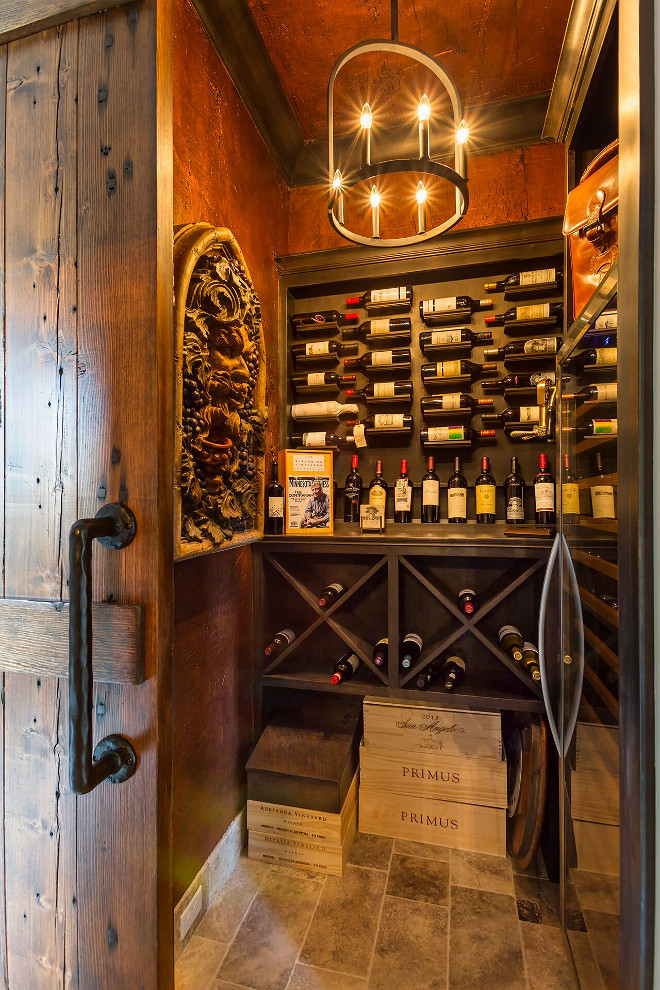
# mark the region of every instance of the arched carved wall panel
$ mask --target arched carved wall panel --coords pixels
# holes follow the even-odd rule
[[[259,300],[239,246],[229,230],[197,222],[176,229],[174,241],[174,279],[176,388],[175,513],[175,559],[180,559],[249,542],[261,537],[263,511],[265,406],[265,359]]]

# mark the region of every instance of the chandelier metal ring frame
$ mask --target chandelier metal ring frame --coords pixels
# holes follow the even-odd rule
[[[357,244],[382,247],[405,246],[429,240],[450,229],[466,214],[469,203],[469,194],[467,182],[467,158],[465,146],[455,139],[454,168],[434,161],[428,156],[411,159],[399,159],[372,163],[353,170],[350,180],[342,180],[346,187],[380,175],[402,172],[421,172],[434,175],[447,180],[456,187],[456,208],[454,214],[442,223],[428,231],[402,238],[384,238],[363,236],[352,231],[339,221],[335,213],[335,208],[340,192],[332,188],[328,204],[328,218],[333,229],[343,237]],[[337,75],[344,65],[360,55],[376,51],[397,53],[416,61],[431,70],[445,88],[450,98],[456,134],[463,118],[460,97],[451,77],[433,57],[415,46],[388,39],[362,42],[347,50],[334,65],[328,84],[328,173],[331,184],[335,174],[333,113],[334,109],[334,86]]]

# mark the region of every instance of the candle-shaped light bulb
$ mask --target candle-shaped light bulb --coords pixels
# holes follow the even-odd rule
[[[420,100],[418,106],[419,136],[419,158],[427,158],[430,156],[430,125],[431,105],[428,97],[425,93]]]
[[[334,200],[337,211],[336,217],[338,222],[342,225],[344,225],[344,213],[343,192],[342,188],[343,178],[341,171],[336,168],[333,178],[332,186],[334,193]]]
[[[370,146],[371,138],[372,112],[369,103],[365,103],[362,109],[360,118],[361,132],[362,166],[368,166],[371,164]]]
[[[370,202],[372,210],[372,238],[379,238],[380,234],[379,229],[379,223],[380,203],[381,199],[380,194],[376,186],[374,185],[371,190],[370,197]]]
[[[464,145],[468,141],[469,137],[469,128],[467,123],[464,118],[460,123],[457,130],[456,135],[456,140],[459,145]]]
[[[341,190],[342,182],[342,175],[339,169],[336,169],[334,174],[332,186],[335,191],[336,192]]]
[[[417,234],[426,233],[426,207],[427,191],[422,181],[420,180],[417,185],[416,190],[417,212]]]

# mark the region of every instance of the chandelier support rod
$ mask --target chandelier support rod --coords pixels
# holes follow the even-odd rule
[[[399,41],[398,20],[398,0],[391,0],[391,37],[393,41]]]

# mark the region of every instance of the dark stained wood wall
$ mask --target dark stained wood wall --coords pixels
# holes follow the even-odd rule
[[[140,685],[95,685],[96,737],[119,731],[134,740],[139,756],[138,773],[124,785],[103,784],[91,794],[77,798],[69,792],[67,680],[20,673],[1,674],[3,703],[0,733],[4,787],[0,859],[6,894],[0,897],[0,985],[37,990],[137,987],[154,990],[172,985],[168,737],[171,592],[163,576],[171,573],[171,196],[167,160],[172,150],[159,101],[170,102],[169,72],[157,88],[157,35],[161,32],[159,56],[168,61],[170,29],[168,0],[144,0],[31,36],[0,49],[0,233],[3,243],[0,287],[5,303],[2,406],[4,450],[0,460],[4,546],[3,595],[13,598],[68,599],[68,530],[77,517],[93,516],[105,501],[126,500],[138,517],[137,540],[125,551],[94,550],[94,597],[145,604],[146,682]],[[168,196],[158,195],[159,167]]]
[[[252,582],[250,547],[175,564],[174,684],[173,693],[174,901],[178,900],[245,802],[243,766],[252,742]],[[269,447],[277,433],[277,284],[274,257],[286,252],[288,191],[189,0],[176,0],[174,11],[174,224],[203,221],[230,228],[241,246],[261,302],[268,365]]]

